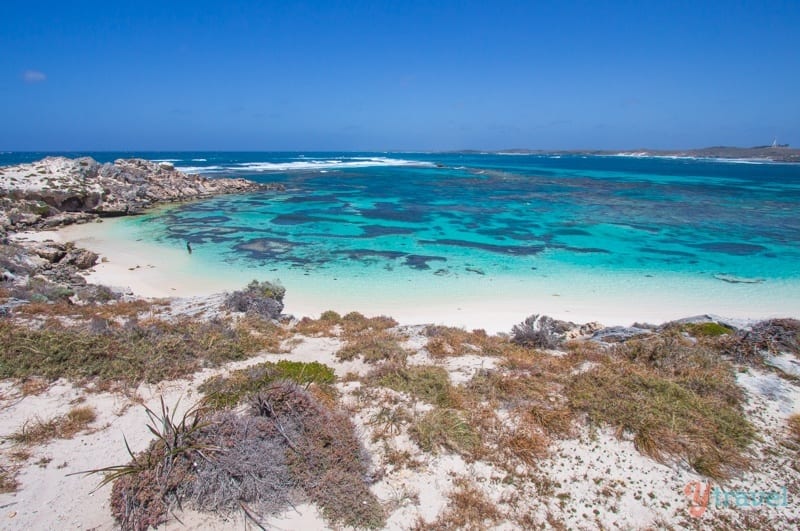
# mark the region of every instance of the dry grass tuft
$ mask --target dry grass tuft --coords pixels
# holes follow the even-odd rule
[[[20,430],[10,435],[8,439],[18,444],[33,445],[39,445],[44,444],[54,439],[69,439],[79,432],[87,428],[96,418],[96,412],[91,406],[80,406],[71,409],[67,414],[45,421],[37,418],[33,420],[26,421]]]
[[[734,471],[745,467],[748,463],[744,453],[756,434],[741,410],[742,392],[737,386],[732,366],[703,347],[680,341],[673,336],[629,342],[618,348],[599,365],[574,377],[567,389],[571,408],[587,413],[591,422],[608,425],[633,434],[634,444],[639,451],[659,460],[671,457],[683,459],[698,472],[713,478],[726,478]]]
[[[489,342],[489,337],[484,330],[474,330],[470,332],[460,328],[441,326],[429,326],[425,328],[424,333],[429,338],[425,347],[432,357],[437,358],[441,358],[451,356],[459,356],[467,354],[480,353],[485,345]]]
[[[800,414],[793,414],[788,418],[787,423],[789,431],[790,438],[796,443],[800,444]]]
[[[433,523],[418,522],[415,529],[420,530],[431,530],[440,531],[455,529],[482,530],[493,528],[503,520],[503,514],[494,502],[470,480],[465,477],[459,477],[454,482],[454,489],[448,494],[449,502],[445,509]]]
[[[307,363],[294,361],[281,360],[276,363],[270,362],[265,362],[243,369],[234,371],[226,377],[218,376],[212,377],[200,386],[199,390],[206,395],[204,403],[209,406],[216,409],[236,406],[260,392],[268,388],[276,381],[287,380],[300,384],[315,384],[315,389],[321,390],[323,394],[330,397],[335,396],[335,390],[332,386],[336,379],[333,370],[326,365],[316,362]]]
[[[436,407],[413,421],[409,430],[409,435],[419,445],[421,449],[427,452],[435,453],[442,449],[457,453],[469,459],[474,459],[480,455],[483,447],[480,435],[468,422],[463,413],[458,410]]]
[[[0,464],[0,493],[11,493],[16,491],[19,485],[16,479],[16,473],[8,467]]]
[[[459,407],[462,403],[462,397],[451,383],[448,372],[441,367],[426,365],[414,365],[410,366],[399,363],[386,363],[374,369],[366,378],[366,383],[385,387],[407,394],[415,400],[420,400],[440,407],[453,408]]]
[[[303,317],[293,328],[294,332],[303,335],[311,337],[333,337],[337,335],[337,328],[340,324],[342,319],[338,313],[333,311],[327,311],[322,313],[319,319],[311,319],[307,317]]]
[[[286,334],[280,327],[263,321],[246,320],[236,323],[230,320],[198,321],[187,318],[173,321],[152,320],[130,320],[123,327],[113,322],[103,322],[103,326],[95,330],[85,327],[64,325],[53,319],[36,329],[4,320],[0,322],[0,342],[4,347],[0,352],[0,378],[21,378],[40,377],[51,380],[63,377],[79,382],[92,380],[107,384],[113,383],[131,386],[144,381],[152,383],[186,376],[205,366],[215,366],[228,361],[241,360],[262,350],[275,347]]]
[[[363,361],[370,363],[391,360],[403,360],[407,357],[408,353],[399,343],[395,335],[384,330],[377,330],[369,329],[350,336],[345,345],[335,353],[336,357],[342,361],[347,361],[362,357]]]

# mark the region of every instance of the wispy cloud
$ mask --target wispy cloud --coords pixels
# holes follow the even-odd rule
[[[22,77],[23,81],[30,84],[44,82],[47,78],[46,74],[40,71],[36,70],[27,70],[23,72]]]

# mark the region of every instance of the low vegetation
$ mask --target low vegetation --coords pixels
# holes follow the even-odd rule
[[[441,407],[448,408],[458,407],[463,399],[451,383],[447,371],[441,367],[424,365],[410,366],[403,363],[387,363],[378,367],[369,374],[367,378],[370,383],[408,394],[412,399],[421,401]]]
[[[96,412],[91,406],[77,406],[64,415],[47,420],[36,418],[25,422],[20,430],[8,436],[7,439],[15,443],[25,445],[38,445],[45,444],[54,439],[67,439],[86,429],[90,424],[96,420]]]
[[[199,321],[186,318],[172,321],[156,319],[127,321],[124,325],[105,320],[95,321],[85,326],[68,326],[55,319],[49,320],[37,329],[7,320],[0,321],[0,342],[4,347],[0,352],[0,378],[28,378],[36,376],[52,380],[63,377],[78,382],[95,381],[104,385],[114,384],[135,385],[143,381],[152,383],[186,376],[205,366],[216,366],[225,362],[243,359],[261,350],[277,348],[285,333],[279,326],[265,322],[254,324],[245,320],[238,322],[222,319]]]
[[[0,494],[5,493],[15,492],[19,485],[16,479],[16,473],[8,466],[0,464]]]
[[[279,319],[284,307],[283,300],[285,293],[285,288],[277,283],[263,282],[254,280],[243,290],[236,291],[227,296],[225,300],[225,306],[232,311],[241,312],[271,319]]]
[[[360,357],[365,363],[375,363],[381,361],[404,359],[408,354],[398,341],[396,336],[383,330],[374,331],[370,330],[350,335],[344,346],[337,351],[335,355],[341,361],[349,361]]]
[[[755,437],[755,431],[745,417],[741,407],[743,393],[736,383],[733,367],[711,350],[670,336],[629,342],[617,348],[596,366],[576,376],[569,384],[567,390],[571,408],[587,414],[590,422],[597,425],[608,425],[623,433],[632,433],[634,444],[639,451],[660,461],[670,457],[684,460],[697,472],[713,478],[724,478],[747,465],[746,450]]]
[[[143,530],[165,523],[173,508],[187,504],[199,510],[229,513],[246,507],[252,518],[285,509],[306,497],[320,507],[324,516],[334,525],[376,529],[384,524],[384,510],[368,488],[369,463],[356,435],[353,424],[345,414],[326,406],[297,384],[285,381],[275,383],[251,398],[249,409],[243,413],[228,409],[213,411],[203,408],[190,409],[180,420],[163,405],[159,414],[148,410],[151,420],[149,429],[158,436],[145,451],[133,456],[129,464],[91,471],[108,474],[104,482],[113,482],[111,510],[122,529]]]
[[[199,390],[206,395],[205,402],[208,406],[217,409],[236,406],[251,398],[258,393],[266,390],[277,381],[286,380],[301,384],[314,384],[329,395],[334,395],[335,391],[332,385],[335,381],[335,376],[331,368],[323,364],[316,362],[307,363],[284,360],[276,362],[265,362],[243,369],[235,371],[225,377],[219,376],[209,379],[200,386]]]
[[[480,488],[467,478],[459,477],[454,482],[454,488],[448,495],[448,504],[432,523],[419,520],[413,529],[420,531],[424,530],[443,531],[454,529],[468,529],[472,530],[489,529],[503,521],[504,515],[498,507]]]

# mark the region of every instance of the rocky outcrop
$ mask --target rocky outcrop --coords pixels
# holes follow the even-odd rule
[[[262,185],[240,178],[209,178],[198,175],[188,175],[167,164],[160,164],[140,159],[120,159],[112,163],[101,164],[89,157],[73,159],[62,157],[49,157],[34,163],[0,168],[0,232],[30,228],[48,228],[73,223],[86,222],[98,216],[118,216],[138,213],[158,203],[190,200],[224,194],[247,192],[264,189],[281,189],[281,185]]]

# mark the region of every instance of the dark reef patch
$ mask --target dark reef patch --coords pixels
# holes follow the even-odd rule
[[[363,232],[363,234],[359,237],[368,238],[391,235],[404,235],[416,233],[415,229],[380,225],[365,225],[360,227]]]
[[[473,248],[495,253],[519,256],[525,256],[536,255],[544,251],[545,246],[541,245],[517,246],[507,246],[481,243],[463,240],[449,239],[438,239],[436,240],[420,240],[420,243],[428,245],[440,245],[462,247]]]
[[[285,239],[277,238],[256,238],[241,242],[234,246],[235,250],[251,258],[261,260],[286,259],[285,255],[294,249],[297,244]]]
[[[281,214],[272,218],[270,223],[278,225],[295,225],[326,222],[338,222],[338,220],[320,217],[300,212],[293,212],[295,213]]]
[[[408,205],[402,206],[395,203],[387,202],[377,202],[372,209],[366,209],[361,211],[362,216],[366,218],[417,223],[427,220],[427,210],[416,205]]]
[[[744,256],[757,254],[767,250],[767,248],[761,245],[755,244],[732,242],[711,242],[713,243],[691,244],[691,246],[697,248],[710,252],[714,252],[737,256]]]
[[[448,260],[444,257],[434,256],[416,255],[412,254],[405,257],[404,265],[417,270],[427,270],[431,268],[428,262],[435,261],[443,262]]]
[[[656,254],[694,258],[697,255],[684,251],[672,250],[652,248],[650,247],[643,247],[638,249],[641,252]]]

